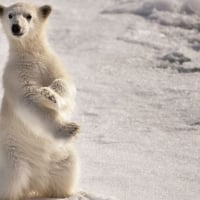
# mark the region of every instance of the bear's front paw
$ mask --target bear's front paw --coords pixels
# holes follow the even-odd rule
[[[50,88],[47,87],[43,87],[39,89],[39,91],[41,95],[42,96],[47,99],[51,101],[51,102],[56,104],[57,102],[55,96],[52,92]]]
[[[66,93],[66,88],[64,87],[66,87],[65,83],[61,80],[59,79],[55,79],[57,80],[54,80],[50,86],[51,90],[52,89],[60,95],[62,96],[63,95]]]
[[[59,127],[57,131],[56,130],[56,134],[55,137],[58,138],[70,138],[78,134],[76,133],[79,133],[80,127],[78,124],[71,122],[72,123],[67,123]]]

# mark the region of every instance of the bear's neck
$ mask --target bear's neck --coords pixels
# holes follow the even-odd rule
[[[16,39],[10,38],[9,41],[9,47],[10,55],[14,55],[18,57],[18,56],[20,57],[26,55],[30,55],[34,56],[46,54],[48,50],[49,52],[50,50],[49,45],[45,37],[39,36],[41,37],[25,38],[27,37],[20,39]]]

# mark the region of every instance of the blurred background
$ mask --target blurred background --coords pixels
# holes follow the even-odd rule
[[[41,5],[46,4],[52,5],[53,11],[49,19],[49,24],[47,32],[51,45],[60,56],[66,67],[73,77],[77,87],[77,104],[72,120],[81,124],[81,134],[76,144],[80,154],[81,166],[81,176],[79,188],[97,194],[107,196],[114,196],[121,200],[200,200],[200,194],[200,73],[200,0],[194,0],[153,0],[58,0],[32,0],[26,1]],[[1,75],[7,58],[8,52],[7,40],[0,26],[0,59]],[[0,4],[7,5],[16,2],[11,0],[1,0]]]

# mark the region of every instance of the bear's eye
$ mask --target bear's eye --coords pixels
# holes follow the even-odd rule
[[[29,14],[27,14],[26,17],[26,19],[30,21],[32,18],[33,17]]]
[[[8,15],[9,19],[12,19],[13,16],[14,15],[10,14]]]

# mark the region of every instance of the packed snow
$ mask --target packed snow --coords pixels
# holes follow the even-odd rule
[[[200,194],[200,61],[200,0],[184,0],[155,1],[141,0],[46,0],[34,0],[25,2],[33,2],[39,4],[51,4],[54,10],[49,20],[48,34],[51,44],[60,56],[76,82],[77,90],[77,106],[73,116],[73,121],[80,123],[82,128],[81,135],[76,144],[80,154],[81,166],[81,175],[79,189],[109,200],[109,195],[121,200],[200,200]],[[1,27],[0,40],[0,64],[2,71],[6,61],[8,45]],[[80,197],[71,197],[70,200],[81,199],[99,199],[88,195]],[[1,0],[0,4],[9,5],[15,1],[9,0]]]

